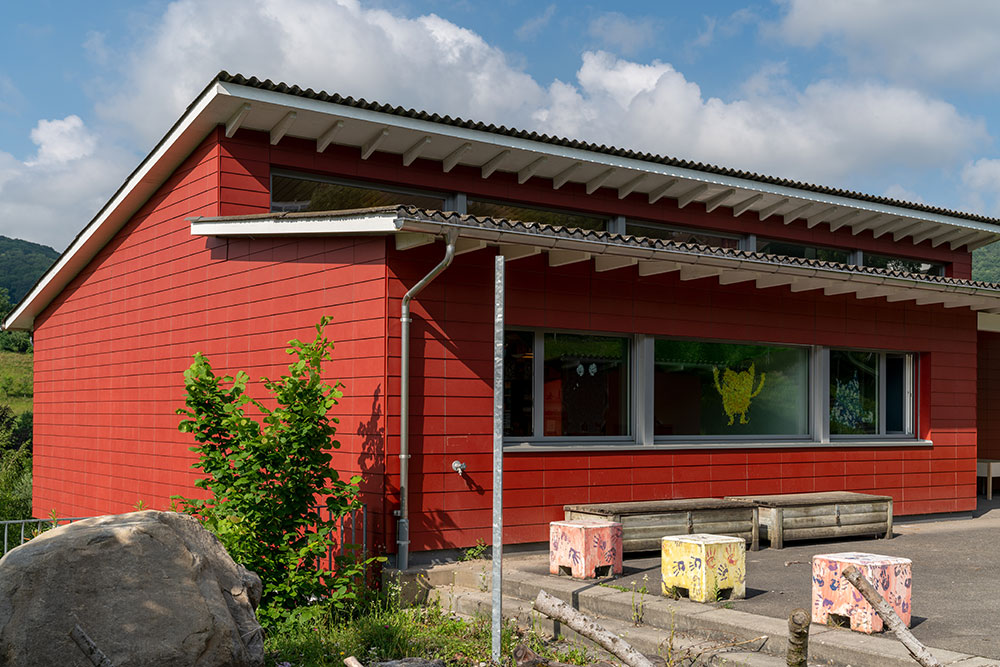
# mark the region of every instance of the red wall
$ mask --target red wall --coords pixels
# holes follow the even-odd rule
[[[330,335],[339,342],[329,375],[347,384],[341,408],[339,468],[364,474],[374,542],[394,548],[394,510],[398,504],[399,310],[401,295],[441,259],[441,243],[400,253],[386,238],[233,241],[191,236],[186,216],[265,212],[268,208],[268,175],[272,166],[584,210],[951,262],[953,275],[968,276],[970,254],[838,230],[741,215],[723,207],[708,215],[701,204],[679,209],[671,198],[649,205],[641,194],[620,201],[611,189],[587,196],[580,185],[555,190],[542,178],[518,186],[510,173],[482,179],[478,170],[459,167],[445,175],[437,163],[421,160],[404,169],[398,157],[377,153],[363,162],[355,149],[332,146],[319,155],[314,143],[288,138],[273,148],[264,133],[240,131],[233,140],[214,133],[36,322],[36,514],[82,515],[125,510],[138,501],[163,507],[171,494],[192,492],[190,441],[175,430],[183,397],[181,373],[197,349],[207,353],[219,373],[247,369],[252,377],[283,372],[287,339],[307,336],[322,313],[335,316]],[[508,264],[508,322],[512,325],[919,351],[921,355],[921,435],[934,439],[934,448],[811,448],[800,450],[621,451],[511,454],[506,458],[506,538],[514,542],[544,540],[546,522],[560,517],[563,503],[842,489],[893,494],[900,514],[965,510],[975,506],[976,412],[976,320],[968,310],[791,292],[785,287],[756,291],[751,284],[719,287],[715,279],[682,282],[672,274],[639,279],[634,268],[596,274],[588,262],[550,270],[544,255]],[[411,537],[413,550],[466,546],[490,536],[492,361],[492,249],[463,255],[414,302],[412,386]],[[450,470],[454,458],[469,464],[464,478]]]
[[[934,441],[934,447],[912,447],[715,450],[709,447],[680,451],[572,451],[531,454],[511,453],[505,457],[505,539],[516,542],[545,540],[548,521],[562,518],[562,505],[569,503],[843,490],[893,495],[897,514],[961,511],[975,508],[976,410],[976,319],[972,311],[889,303],[882,299],[858,300],[848,296],[824,297],[820,291],[793,294],[786,286],[762,290],[744,285],[719,286],[715,278],[683,282],[674,274],[639,278],[634,267],[596,274],[587,262],[553,269],[543,255],[507,263],[507,323],[520,326],[916,351],[921,353],[921,435]],[[473,544],[478,537],[489,542],[491,526],[492,287],[493,252],[485,250],[462,256],[419,297],[421,324],[415,328],[414,389],[411,446],[411,538],[414,550]],[[390,314],[406,288],[440,259],[441,244],[431,249],[390,253]],[[397,429],[398,385],[390,378],[390,433]],[[468,476],[463,479],[450,470],[455,458],[468,462]],[[390,320],[390,353],[396,355],[398,330]],[[399,468],[390,456],[388,469],[394,474]],[[393,358],[390,373],[399,367]]]
[[[979,438],[978,446],[979,458],[1000,459],[1000,396],[1000,333],[981,331],[978,334],[978,385],[977,422]]]
[[[191,236],[187,216],[229,214],[259,209],[268,181],[268,156],[255,145],[229,140],[221,147],[214,132],[37,320],[35,334],[35,438],[34,511],[36,515],[84,516],[126,511],[141,499],[148,507],[165,508],[172,494],[195,494],[190,436],[178,433],[176,409],[183,406],[183,373],[195,351],[205,352],[219,375],[246,369],[252,378],[287,372],[286,342],[293,338],[312,339],[314,325],[323,314],[335,318],[327,332],[336,342],[335,359],[326,373],[347,385],[339,408],[341,449],[335,453],[335,464],[346,473],[366,472],[366,500],[375,519],[370,527],[379,542],[384,460],[385,322],[385,241],[368,238],[229,240]]]

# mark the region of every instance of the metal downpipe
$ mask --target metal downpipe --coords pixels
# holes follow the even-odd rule
[[[454,258],[457,235],[457,231],[449,230],[446,234],[446,248],[444,258],[425,276],[403,296],[401,310],[401,371],[400,434],[400,498],[399,517],[397,521],[397,568],[402,571],[408,569],[409,543],[408,463],[410,458],[409,449],[409,407],[410,315],[410,303],[419,293],[451,264]]]

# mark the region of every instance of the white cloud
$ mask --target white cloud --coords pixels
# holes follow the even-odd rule
[[[111,53],[106,44],[106,35],[101,32],[92,30],[87,32],[86,37],[82,45],[85,51],[94,62],[105,66],[111,58]]]
[[[987,215],[996,216],[1000,215],[1000,159],[982,158],[966,164],[962,170],[961,177],[962,183],[965,187],[966,206],[971,210]]]
[[[550,4],[542,13],[525,21],[515,31],[515,36],[522,41],[528,41],[532,40],[548,25],[555,14],[556,8],[556,4]]]
[[[655,22],[644,18],[630,18],[618,12],[609,12],[600,15],[591,21],[588,27],[588,34],[599,41],[604,46],[625,55],[632,55],[653,42],[655,38]]]
[[[667,62],[636,62],[603,51],[585,52],[574,81],[556,81],[545,89],[478,34],[434,15],[406,18],[385,10],[367,9],[356,0],[176,0],[137,40],[133,51],[118,57],[120,72],[103,74],[102,80],[117,81],[97,105],[98,122],[91,131],[76,116],[40,122],[31,136],[38,146],[37,155],[22,160],[0,153],[0,233],[64,247],[107,199],[144,152],[155,143],[219,69],[380,101],[694,160],[833,185],[855,184],[873,174],[954,168],[969,160],[973,148],[989,139],[982,122],[963,115],[950,104],[907,87],[822,79],[804,87],[792,85],[782,62],[761,67],[730,100],[704,96],[700,87]],[[616,39],[642,43],[644,31],[626,20]],[[138,145],[138,152],[119,148]]]
[[[119,91],[98,107],[103,118],[129,127],[149,146],[158,139],[214,74],[223,69],[330,91],[496,122],[527,118],[541,102],[544,91],[530,76],[511,67],[502,51],[486,43],[479,35],[432,14],[409,20],[382,10],[365,9],[355,0],[219,0],[210,3],[182,0],[169,5],[162,20],[126,62]]]
[[[98,211],[137,162],[138,156],[114,147],[97,146],[91,153],[63,161],[21,161],[8,153],[0,152],[0,235],[25,239],[51,246],[61,251]]]
[[[37,156],[25,163],[29,166],[64,164],[88,156],[94,152],[97,140],[87,129],[79,116],[72,115],[60,120],[40,120],[30,134],[32,140],[38,147]]]
[[[892,184],[883,191],[883,195],[889,198],[912,203],[926,204],[927,203],[920,194],[897,183]]]
[[[23,106],[24,100],[23,96],[7,75],[0,74],[0,113],[16,113],[19,108]]]
[[[704,97],[699,87],[667,63],[640,65],[601,52],[585,54],[576,87],[561,82],[550,88],[550,105],[534,115],[544,131],[586,136],[589,140],[798,179],[836,184],[846,178],[882,172],[888,165],[912,168],[945,167],[961,159],[987,134],[981,122],[964,117],[951,105],[909,89],[823,80],[798,91],[780,77],[780,69],[766,73],[766,83],[756,83],[745,97],[731,101]]]
[[[928,82],[952,86],[1000,86],[1000,41],[995,37],[1000,31],[1000,3],[977,0],[907,0],[903,2],[886,2],[882,0],[838,0],[834,2],[816,2],[812,0],[780,0],[785,6],[786,12],[776,27],[777,34],[789,43],[809,47],[827,42],[844,55],[853,70],[887,76],[901,82]]]

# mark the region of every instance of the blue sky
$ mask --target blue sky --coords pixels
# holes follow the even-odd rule
[[[509,0],[195,0],[83,3],[40,1],[7,5],[0,29],[0,234],[65,248],[207,82],[220,69],[460,116],[991,215],[1000,215],[1000,120],[996,111],[1000,86],[1000,2],[843,0],[834,3],[788,0],[623,3]]]

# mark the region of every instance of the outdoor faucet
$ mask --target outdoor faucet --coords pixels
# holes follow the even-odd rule
[[[454,460],[451,465],[452,469],[456,472],[461,476],[465,474],[465,472],[467,465],[466,463],[458,460]]]

